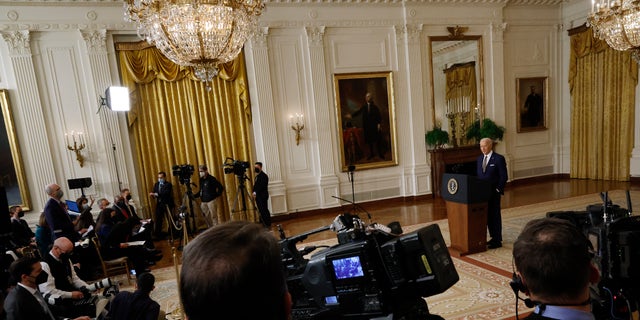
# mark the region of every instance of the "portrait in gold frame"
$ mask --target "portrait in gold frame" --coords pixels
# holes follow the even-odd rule
[[[31,205],[27,183],[17,137],[7,90],[4,89],[0,91],[0,107],[2,110],[2,121],[0,121],[0,149],[0,185],[4,187],[7,192],[8,205],[21,205],[25,211],[30,209]]]
[[[378,72],[374,73],[334,74],[335,99],[337,119],[337,125],[340,144],[341,166],[342,171],[362,170],[397,165],[394,98],[393,91],[393,81],[391,72]],[[371,99],[372,104],[370,107],[366,101],[367,94]]]

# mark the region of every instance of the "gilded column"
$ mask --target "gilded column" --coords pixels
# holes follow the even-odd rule
[[[49,139],[49,135],[46,129],[42,103],[40,99],[38,84],[30,44],[30,34],[28,30],[21,30],[17,31],[3,31],[2,36],[8,46],[12,66],[16,82],[16,90],[10,90],[14,92],[13,108],[14,120],[18,129],[20,149],[22,153],[30,192],[33,202],[32,209],[37,212],[41,210],[48,198],[44,191],[45,186],[56,181],[56,177],[54,172],[52,151],[57,144]],[[24,134],[26,129],[30,134]],[[64,181],[58,181],[62,186]]]
[[[324,42],[325,26],[316,26],[314,27],[306,27],[309,50],[311,73],[309,82],[314,83],[313,90],[312,89],[315,115],[315,128],[313,128],[318,142],[317,146],[318,150],[320,167],[320,195],[321,207],[329,207],[339,205],[338,199],[331,197],[339,194],[339,181],[334,163],[334,152],[340,148],[333,144],[331,123],[333,123],[331,110],[332,106],[327,98],[331,96],[328,89],[327,81],[326,64],[324,52]]]

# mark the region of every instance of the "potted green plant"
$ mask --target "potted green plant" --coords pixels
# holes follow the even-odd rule
[[[432,130],[428,131],[425,135],[425,138],[427,145],[435,147],[437,149],[441,148],[449,142],[449,135],[447,131],[442,130],[442,127],[437,126]]]
[[[494,141],[498,141],[502,140],[505,131],[505,127],[499,126],[493,121],[490,119],[486,118],[482,120],[482,127],[480,120],[476,120],[466,131],[466,138],[469,140],[474,139],[477,143],[483,138],[489,138]]]

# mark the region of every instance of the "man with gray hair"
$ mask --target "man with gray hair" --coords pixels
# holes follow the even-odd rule
[[[80,234],[74,230],[74,226],[62,200],[64,194],[59,185],[55,183],[45,186],[45,191],[50,198],[45,205],[43,212],[45,214],[45,218],[51,230],[52,235],[54,240],[60,237],[65,237],[74,242],[80,239]]]
[[[505,157],[493,151],[493,141],[489,138],[483,138],[480,142],[480,147],[482,154],[477,159],[477,174],[478,178],[490,182],[491,185],[490,196],[488,203],[487,222],[489,233],[491,238],[487,243],[489,249],[494,249],[502,247],[501,209],[500,208],[501,200],[508,177]]]

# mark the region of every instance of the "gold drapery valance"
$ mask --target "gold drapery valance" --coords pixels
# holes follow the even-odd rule
[[[220,66],[220,75],[210,83],[211,91],[207,90],[206,85],[195,78],[192,69],[176,65],[161,54],[157,48],[141,43],[116,43],[123,84],[129,88],[132,98],[132,110],[128,115],[130,132],[137,161],[136,172],[142,195],[148,194],[152,188],[158,171],[167,172],[167,179],[174,184],[174,196],[178,203],[186,202],[183,196],[186,190],[172,174],[172,166],[182,164],[193,164],[196,172],[192,179],[198,185],[197,168],[198,164],[207,164],[210,173],[219,179],[226,188],[218,207],[218,221],[223,222],[231,219],[229,204],[235,199],[238,182],[235,175],[224,175],[222,165],[227,157],[245,161],[253,160],[250,131],[251,116],[244,58],[242,54],[233,61]],[[142,205],[146,215],[151,215],[155,210],[155,201],[141,195]],[[246,215],[232,217],[238,219],[256,220],[255,212],[251,211]],[[247,209],[254,209],[249,204]],[[205,224],[200,220],[200,227]]]
[[[570,177],[581,178],[628,181],[630,173],[630,158],[634,142],[635,90],[638,79],[638,67],[629,52],[620,52],[611,48],[603,41],[596,39],[591,28],[581,28],[570,33],[571,53],[570,57],[569,80],[571,99],[571,164]]]

